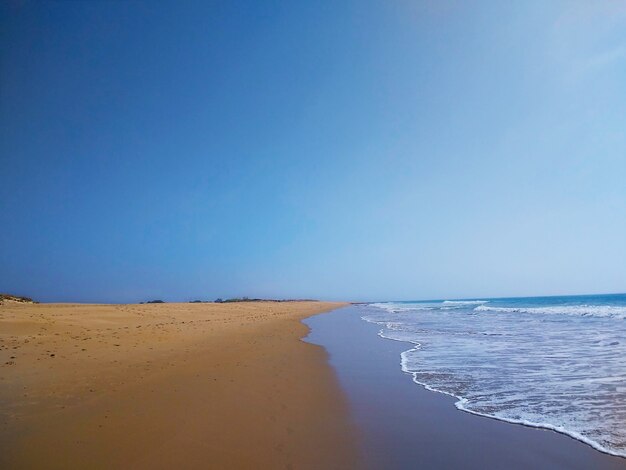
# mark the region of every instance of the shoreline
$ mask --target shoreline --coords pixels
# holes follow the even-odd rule
[[[357,465],[356,432],[350,420],[347,403],[323,348],[301,341],[309,332],[302,319],[348,304],[320,302],[251,302],[224,304],[151,304],[111,305],[65,304],[7,305],[0,306],[1,369],[0,466],[8,468],[245,468],[350,468]]]
[[[613,457],[623,459],[626,466],[626,455],[610,451],[598,443],[574,431],[547,423],[537,423],[521,420],[515,420],[503,418],[475,411],[463,406],[468,402],[466,398],[438,389],[428,384],[417,379],[417,374],[407,369],[405,355],[410,352],[419,350],[421,343],[407,340],[398,340],[384,335],[381,329],[377,336],[387,341],[392,341],[414,346],[400,353],[400,361],[401,371],[405,374],[411,376],[413,382],[425,390],[431,392],[447,396],[455,399],[454,405],[456,409],[462,412],[479,417],[535,429],[551,431],[568,437],[588,446],[601,453]],[[376,325],[380,325],[380,323],[369,321],[364,318],[361,318],[365,321]]]
[[[418,467],[431,468],[465,468],[469,469],[504,468],[514,469],[543,468],[570,470],[594,468],[606,470],[626,469],[626,459],[602,452],[568,435],[547,429],[526,426],[462,411],[455,407],[456,398],[446,394],[430,391],[413,381],[413,376],[401,370],[401,355],[410,343],[386,339],[379,336],[380,325],[362,320],[359,305],[343,309],[341,315],[331,312],[310,318],[305,321],[313,330],[307,341],[324,346],[328,352],[342,387],[348,398],[353,418],[359,427],[364,468],[379,468],[398,469]],[[345,338],[344,331],[350,331],[350,339]]]

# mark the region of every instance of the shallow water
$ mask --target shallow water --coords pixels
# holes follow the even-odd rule
[[[381,337],[413,343],[413,347],[402,354],[402,369],[413,375],[415,381],[429,389],[457,397],[456,406],[462,410],[507,421],[557,430],[589,444],[599,450],[626,457],[626,295],[590,296],[501,299],[473,299],[460,301],[398,302],[374,303],[362,309],[364,320],[382,325]]]

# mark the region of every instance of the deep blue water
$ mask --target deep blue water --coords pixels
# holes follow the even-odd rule
[[[415,382],[431,390],[451,395],[457,398],[456,406],[462,410],[511,422],[553,429],[581,440],[604,452],[626,456],[626,294],[494,299],[471,299],[373,303],[365,307],[363,319],[382,325],[381,337],[411,343],[412,347],[401,355],[402,370],[413,375]]]

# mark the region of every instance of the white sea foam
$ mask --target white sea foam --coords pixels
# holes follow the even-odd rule
[[[414,381],[429,390],[456,397],[456,408],[470,413],[528,426],[550,429],[570,436],[606,453],[626,458],[626,329],[615,327],[615,318],[624,318],[626,307],[624,299],[611,305],[589,302],[575,304],[571,301],[529,307],[518,301],[492,301],[489,306],[467,304],[458,308],[440,302],[438,308],[430,306],[428,310],[396,311],[387,304],[373,305],[365,310],[364,320],[382,325],[381,337],[411,343],[413,347],[401,354],[401,370],[412,375]]]
[[[398,303],[385,302],[387,303],[373,303],[369,305],[391,312],[399,313],[402,312],[408,312],[426,310],[432,310],[437,307],[421,304]]]
[[[508,313],[548,314],[574,315],[581,316],[586,316],[621,319],[626,319],[626,306],[600,305],[566,305],[538,307],[499,307],[483,305],[474,308],[475,311],[486,311]]]

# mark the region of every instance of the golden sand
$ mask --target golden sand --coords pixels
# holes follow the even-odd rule
[[[296,468],[350,468],[355,466],[354,431],[350,423],[346,405],[323,348],[299,341],[308,332],[300,319],[344,305],[337,303],[311,302],[254,302],[223,304],[156,304],[132,305],[30,304],[6,302],[0,309],[0,468]]]

